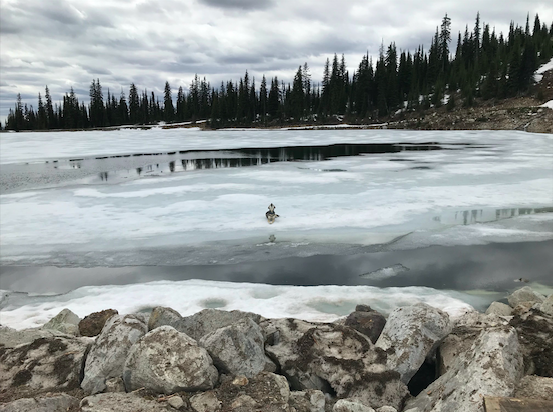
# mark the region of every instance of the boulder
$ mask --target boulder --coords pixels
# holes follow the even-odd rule
[[[504,317],[498,315],[494,313],[485,314],[478,312],[474,310],[471,310],[456,318],[453,325],[455,327],[478,327],[476,328],[492,327],[508,325],[509,321]]]
[[[234,412],[250,412],[254,411],[273,412],[277,412],[290,411],[289,405],[290,393],[288,382],[284,376],[268,372],[262,372],[254,378],[248,379],[247,385],[238,385],[230,378],[224,379],[219,388],[216,390],[217,398],[222,401],[222,411],[230,410]]]
[[[388,406],[384,406],[382,407],[377,409],[376,412],[397,412],[397,411],[394,407]]]
[[[450,333],[452,326],[448,315],[440,310],[425,304],[420,303],[412,306],[397,308],[390,315],[382,333],[375,345],[388,353],[387,368],[400,373],[402,382],[408,383],[424,362],[427,357],[431,356],[444,338]]]
[[[197,394],[190,398],[190,403],[191,407],[194,412],[218,412],[221,408],[221,401],[219,401],[215,392],[213,391],[208,391]]]
[[[176,324],[181,320],[182,320],[182,316],[176,311],[171,308],[165,307],[155,307],[152,311],[149,318],[148,323],[148,330],[150,331],[160,326],[166,325],[175,327]]]
[[[437,357],[438,375],[442,375],[446,373],[456,361],[458,357],[471,349],[473,343],[482,331],[482,328],[474,327],[462,327],[455,327],[452,331],[441,343],[437,352]]]
[[[380,335],[386,323],[386,319],[383,315],[376,311],[370,310],[370,307],[366,306],[358,305],[358,307],[361,306],[362,311],[355,310],[357,311],[351,313],[346,319],[344,324],[369,337],[374,344]]]
[[[128,393],[103,393],[86,397],[80,402],[81,412],[137,412],[141,411],[156,412],[160,412],[175,411],[167,404],[145,399],[135,394]]]
[[[512,294],[507,297],[508,302],[511,307],[514,308],[518,305],[524,302],[535,303],[540,303],[546,300],[544,296],[532,290],[529,286],[525,286],[525,287],[515,290]]]
[[[222,373],[234,375],[242,375],[248,377],[252,377],[264,370],[267,370],[267,364],[272,364],[272,361],[265,356],[264,345],[264,339],[263,332],[259,325],[250,318],[246,317],[241,320],[228,326],[216,330],[206,335],[198,342],[200,346],[206,348],[212,358],[215,365]],[[275,372],[276,368],[273,363],[271,370]]]
[[[196,341],[185,334],[179,332],[170,326],[161,326],[149,332],[140,339],[130,350],[124,366],[123,377],[127,390],[132,391],[142,387],[158,393],[171,394],[180,391],[195,391],[212,389],[218,379],[218,372],[214,366],[211,358],[205,349],[197,345]]]
[[[520,311],[514,310],[514,315],[509,324],[516,328],[521,346],[524,359],[525,374],[553,378],[553,318],[534,308],[524,311]]]
[[[494,314],[500,316],[511,316],[512,312],[512,308],[510,306],[500,302],[492,302],[485,312],[486,315],[490,314]]]
[[[214,309],[205,309],[193,315],[176,320],[167,315],[159,318],[158,321],[152,324],[161,326],[162,319],[174,319],[167,323],[180,332],[184,333],[198,341],[204,336],[216,330],[233,324],[245,318],[249,318],[258,324],[262,318],[260,315],[236,310],[232,311],[225,311]]]
[[[359,402],[351,399],[339,399],[335,404],[332,410],[334,412],[375,412],[374,409]]]
[[[41,328],[34,328],[19,330],[4,326],[0,326],[0,348],[14,348],[22,344],[30,343],[40,338],[52,338],[57,336],[68,337],[65,333],[60,332],[56,330],[45,330]]]
[[[29,398],[22,398],[5,404],[0,406],[0,412],[53,412],[75,410],[79,405],[79,399],[64,393],[59,394],[47,394],[39,397]]]
[[[408,401],[403,411],[424,412],[483,412],[483,396],[512,396],[516,383],[522,375],[522,359],[521,350],[515,329],[506,325],[493,328],[482,330],[475,340],[468,351],[461,353],[445,374],[441,376],[424,390],[415,398]]]
[[[132,345],[136,343],[147,331],[147,325],[139,318],[134,315],[114,315],[107,322],[101,332],[87,357],[84,370],[84,378],[81,384],[82,389],[86,392],[92,394],[104,391],[106,388],[106,380],[123,376],[123,369],[127,355]]]
[[[118,314],[117,310],[112,309],[108,309],[100,312],[95,312],[87,316],[82,320],[78,324],[79,331],[81,336],[85,336],[92,337],[99,335],[108,319],[109,319],[113,316]]]
[[[550,315],[548,316],[553,316],[553,294],[551,294],[542,302],[540,306],[540,310],[545,314]]]
[[[56,330],[63,333],[74,336],[79,336],[79,330],[78,325],[81,319],[74,313],[70,309],[65,308],[57,315],[51,319],[45,324],[41,327],[44,329]]]
[[[312,389],[308,389],[303,391],[294,391],[290,393],[289,405],[294,408],[296,412],[325,412],[325,406],[326,402],[325,395],[321,391]]]
[[[31,389],[39,391],[71,390],[79,387],[80,379],[85,355],[89,347],[89,342],[76,338],[51,337],[35,339],[33,342],[2,350],[0,358],[0,392],[10,388],[24,386]]]
[[[527,375],[520,380],[517,385],[514,396],[517,398],[528,398],[536,400],[546,400],[553,401],[553,378],[536,376],[537,375]]]
[[[317,324],[294,319],[272,319],[264,321],[261,325],[269,333],[265,349],[270,358],[274,361],[289,381],[293,390],[317,389],[327,393],[335,393],[339,397],[350,397],[358,399],[360,402],[378,407],[386,405],[400,405],[408,392],[406,386],[399,379],[399,373],[386,368],[386,353],[379,348],[375,348],[369,338],[351,328],[335,324]]]

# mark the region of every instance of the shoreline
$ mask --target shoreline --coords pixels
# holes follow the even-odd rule
[[[372,302],[359,303],[349,315],[331,323],[308,322],[292,318],[266,318],[253,312],[206,309],[185,317],[170,307],[155,306],[151,312],[122,315],[111,309],[92,313],[82,319],[66,308],[42,327],[17,331],[3,326],[0,343],[0,404],[12,411],[29,411],[30,404],[73,412],[128,411],[246,412],[257,411],[316,412],[435,412],[455,410],[484,412],[484,404],[514,399],[547,408],[553,406],[551,355],[553,330],[553,293],[548,298],[524,286],[507,297],[508,305],[494,301],[484,313],[469,311],[455,318],[432,306],[422,303],[399,307],[386,316],[368,306]]]

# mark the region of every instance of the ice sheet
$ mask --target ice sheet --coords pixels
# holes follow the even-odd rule
[[[138,251],[151,248],[196,246],[216,242],[230,242],[245,253],[273,235],[279,244],[313,245],[319,243],[336,243],[364,245],[386,242],[405,234],[419,239],[420,244],[466,244],[496,241],[542,240],[553,238],[553,213],[544,213],[544,224],[529,229],[523,225],[512,230],[499,221],[494,229],[489,222],[498,219],[448,220],[447,215],[487,211],[493,214],[505,208],[539,210],[553,206],[553,136],[520,132],[423,132],[348,130],[330,131],[268,131],[264,130],[205,132],[194,130],[157,129],[148,131],[29,133],[2,135],[2,162],[105,154],[157,152],[165,150],[207,150],[249,147],[305,146],[338,143],[407,143],[438,142],[444,150],[406,151],[334,158],[326,161],[279,162],[246,167],[197,170],[161,174],[113,184],[75,184],[0,195],[0,218],[2,233],[1,264],[83,264],[82,256],[94,254],[93,260],[104,252],[123,251],[140,256]],[[264,214],[271,202],[280,216],[275,224],[268,226]],[[73,256],[72,262],[56,259],[60,253]],[[289,254],[302,256],[302,247],[290,248]],[[110,264],[108,260],[99,259],[95,264]],[[213,256],[208,262],[222,260]]]
[[[397,307],[423,302],[444,310],[454,317],[472,309],[471,303],[477,304],[485,300],[480,297],[452,291],[439,291],[431,288],[419,287],[395,288],[379,288],[367,286],[314,286],[310,287],[288,286],[276,286],[246,283],[217,282],[197,280],[173,282],[161,281],[135,285],[90,287],[83,287],[66,294],[47,297],[21,297],[13,296],[5,298],[0,316],[2,324],[18,329],[40,326],[45,323],[64,308],[68,308],[81,317],[108,308],[117,309],[120,314],[133,313],[143,311],[147,312],[156,306],[172,307],[185,317],[206,308],[216,308],[224,310],[239,310],[257,313],[268,318],[293,317],[310,321],[331,322],[352,312],[357,304],[368,304],[373,308],[387,314]]]

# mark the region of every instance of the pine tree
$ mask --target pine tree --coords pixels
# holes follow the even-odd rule
[[[265,75],[263,75],[259,93],[259,103],[260,107],[261,119],[264,124],[266,124],[267,108],[267,101],[268,97],[267,84],[266,80]]]
[[[165,122],[169,122],[173,121],[175,112],[172,99],[172,95],[171,88],[168,81],[166,81],[164,91],[164,108],[163,112],[164,112],[163,116]]]

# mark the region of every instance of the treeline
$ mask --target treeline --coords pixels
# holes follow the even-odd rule
[[[451,36],[451,20],[446,14],[437,28],[427,52],[421,45],[415,52],[397,50],[395,43],[391,43],[386,49],[382,44],[376,65],[368,54],[362,58],[357,70],[350,74],[343,55],[326,61],[322,81],[314,86],[307,63],[299,67],[291,84],[282,82],[276,77],[268,79],[263,76],[258,87],[247,71],[238,82],[228,81],[213,87],[205,78],[201,79],[196,75],[187,91],[179,86],[175,100],[170,84],[166,82],[162,99],[147,90],[140,91],[131,83],[127,98],[123,90],[118,97],[109,91],[105,99],[99,79],[93,80],[90,87],[90,104],[79,103],[72,88],[60,102],[54,105],[47,86],[43,100],[39,92],[37,109],[22,102],[19,94],[14,109],[10,110],[6,124],[6,130],[75,129],[164,122],[180,122],[207,119],[212,127],[282,124],[286,121],[299,122],[324,122],[337,117],[359,122],[373,120],[393,113],[400,109],[415,109],[441,105],[445,94],[457,95],[460,100],[449,98],[448,109],[458,104],[472,106],[475,98],[488,99],[501,99],[527,93],[532,82],[532,75],[539,65],[549,61],[553,55],[553,22],[549,27],[536,15],[531,29],[528,16],[525,27],[511,24],[506,38],[481,22],[478,13],[473,28],[466,27],[464,33],[459,32],[455,51],[450,50]]]

